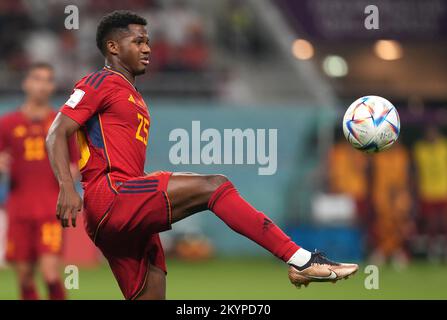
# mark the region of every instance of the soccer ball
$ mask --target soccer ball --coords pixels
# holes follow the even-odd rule
[[[398,113],[395,107],[387,100],[378,96],[366,96],[358,99],[350,105],[345,114],[343,120],[343,128],[344,134],[349,143],[356,149],[369,153],[379,152],[390,148],[398,138],[400,130],[400,121]]]

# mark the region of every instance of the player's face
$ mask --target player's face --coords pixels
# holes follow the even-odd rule
[[[23,82],[23,89],[28,99],[33,101],[39,104],[45,104],[49,102],[49,100],[55,89],[54,75],[52,70],[45,68],[35,68],[29,72]]]
[[[141,25],[131,24],[128,26],[129,32],[118,41],[119,45],[119,57],[122,62],[129,68],[129,71],[136,75],[144,74],[149,63],[149,55],[151,51],[148,38],[148,33],[145,27]]]

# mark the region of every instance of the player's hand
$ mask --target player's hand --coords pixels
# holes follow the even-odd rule
[[[56,216],[61,222],[63,228],[69,227],[70,218],[72,227],[76,227],[76,218],[78,214],[82,208],[82,200],[80,196],[77,192],[72,182],[64,184],[61,184],[58,199]]]
[[[10,160],[11,162],[11,157],[9,153],[5,152],[0,152],[0,172],[6,172],[9,170]]]

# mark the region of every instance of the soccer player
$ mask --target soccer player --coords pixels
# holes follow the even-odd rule
[[[52,167],[60,186],[57,214],[63,227],[76,226],[76,217],[83,205],[87,232],[106,257],[123,294],[126,299],[164,299],[166,267],[164,255],[158,233],[170,229],[172,224],[198,212],[209,209],[235,231],[256,242],[289,265],[289,277],[292,283],[298,286],[314,281],[335,281],[353,274],[359,267],[354,264],[344,264],[332,262],[319,252],[312,253],[298,246],[267,217],[243,199],[230,181],[223,175],[202,175],[190,173],[176,173],[160,171],[148,174],[144,172],[150,117],[147,106],[135,86],[135,77],[144,73],[149,64],[150,50],[145,18],[127,11],[116,11],[103,17],[98,26],[96,37],[97,45],[105,58],[105,68],[88,75],[78,81],[71,96],[61,109],[50,129],[46,143]],[[81,154],[81,170],[83,187],[85,191],[83,202],[75,190],[69,170],[67,137],[77,131]]]
[[[447,260],[447,140],[435,124],[426,128],[424,138],[417,141],[414,147],[414,156],[416,168],[417,186],[419,196],[420,230],[425,237],[425,247],[428,259],[433,262],[439,262],[443,257]]]
[[[50,299],[65,299],[65,293],[59,276],[60,256],[62,245],[62,228],[54,215],[59,189],[58,181],[54,178],[45,148],[45,137],[57,113],[50,105],[50,98],[55,88],[54,73],[52,66],[45,63],[36,63],[30,67],[23,82],[22,86],[26,96],[23,104],[18,109],[3,116],[0,120],[0,174],[9,173],[9,193],[6,205],[8,217],[8,229],[6,258],[13,264],[17,275],[22,299],[39,299],[35,286],[34,279],[35,270],[38,265],[48,289]],[[72,159],[71,172],[75,175],[77,170],[76,157],[77,151],[70,142]]]

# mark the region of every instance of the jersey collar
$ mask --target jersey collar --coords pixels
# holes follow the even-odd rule
[[[113,73],[116,74],[121,77],[127,82],[138,92],[138,91],[134,85],[120,72],[115,70],[113,70],[109,67],[105,65],[103,69]]]

